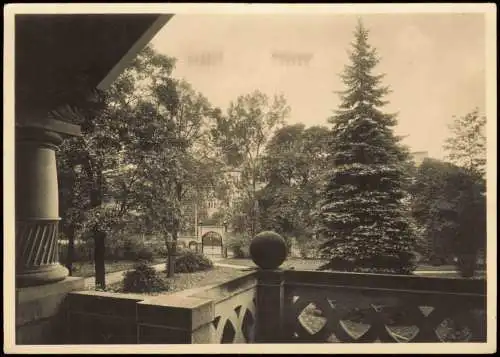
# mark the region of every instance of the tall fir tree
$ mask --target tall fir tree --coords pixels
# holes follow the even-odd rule
[[[319,269],[324,270],[367,271],[394,273],[409,273],[414,269],[413,258],[414,237],[405,200],[408,181],[408,164],[411,160],[408,150],[400,144],[401,138],[394,135],[393,128],[397,122],[395,114],[383,113],[382,108],[388,103],[383,98],[391,91],[380,83],[385,75],[372,73],[379,60],[376,50],[368,42],[368,31],[359,20],[355,33],[355,37],[350,54],[350,64],[346,65],[341,77],[347,89],[339,93],[341,98],[341,104],[329,121],[333,125],[332,132],[330,169],[326,177],[326,184],[318,215],[318,233],[324,239],[319,252],[330,260]]]

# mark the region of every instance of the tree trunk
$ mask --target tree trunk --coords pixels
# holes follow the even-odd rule
[[[174,218],[172,230],[172,241],[168,250],[168,262],[167,277],[169,278],[175,276],[175,263],[177,252],[177,242],[179,229],[180,225],[179,219],[180,215]],[[182,189],[183,185],[181,183],[177,183],[175,187],[176,191],[176,198],[180,206],[180,204],[182,197]]]
[[[252,216],[251,227],[251,238],[253,238],[256,234],[257,229],[256,227],[257,215],[257,211],[256,206],[257,208],[256,191],[256,184],[255,171],[254,169],[252,180],[252,190],[253,188],[252,195],[252,213],[251,218]]]
[[[106,233],[102,231],[98,225],[93,227],[94,239],[94,255],[95,277],[95,282],[96,288],[105,289],[105,243]],[[97,171],[96,173],[97,177],[90,192],[90,207],[94,208],[102,206],[103,194],[103,178],[102,171]]]
[[[173,277],[175,274],[175,262],[177,250],[177,246],[178,232],[177,224],[175,224],[173,229],[172,232],[172,240],[169,245],[168,250],[168,262],[167,277]]]
[[[169,243],[168,253],[167,260],[167,277],[173,277],[175,274],[175,268],[176,248],[177,242],[173,241]]]
[[[94,249],[95,271],[95,286],[98,288],[105,289],[106,285],[105,282],[105,238],[106,234],[102,231],[96,230],[94,237]]]
[[[73,224],[71,224],[68,230],[68,245],[66,266],[69,272],[69,276],[72,276],[72,270],[74,259],[74,251],[75,229]]]
[[[251,238],[252,238],[258,233],[260,229],[259,220],[259,204],[258,199],[254,197],[253,201],[252,214],[252,229]]]

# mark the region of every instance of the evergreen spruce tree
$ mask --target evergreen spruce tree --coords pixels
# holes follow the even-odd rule
[[[368,44],[368,31],[359,20],[350,56],[351,63],[346,66],[341,77],[347,89],[339,93],[341,98],[340,107],[328,121],[333,124],[331,146],[331,169],[328,173],[323,199],[318,214],[319,223],[318,232],[324,240],[320,248],[321,254],[330,260],[319,269],[324,270],[367,271],[394,273],[409,273],[414,269],[413,260],[413,236],[407,207],[405,203],[408,174],[409,153],[400,143],[400,138],[393,133],[393,128],[397,122],[395,114],[386,114],[381,110],[387,103],[383,98],[391,91],[380,83],[384,75],[371,73],[379,61],[376,50]]]

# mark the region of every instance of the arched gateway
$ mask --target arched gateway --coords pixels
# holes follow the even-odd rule
[[[223,256],[223,244],[222,235],[214,231],[210,231],[203,234],[201,240],[202,250],[203,254],[210,256]]]

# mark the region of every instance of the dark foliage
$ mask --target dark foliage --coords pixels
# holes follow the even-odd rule
[[[165,280],[162,279],[159,272],[158,272],[153,268],[149,266],[146,262],[139,262],[134,268],[134,270],[124,273],[123,287],[123,291],[128,292],[140,293],[149,292],[158,292],[168,290],[168,285]]]
[[[191,250],[180,250],[176,256],[175,265],[175,271],[178,273],[188,273],[207,270],[213,267],[212,261],[201,253],[196,252]]]

